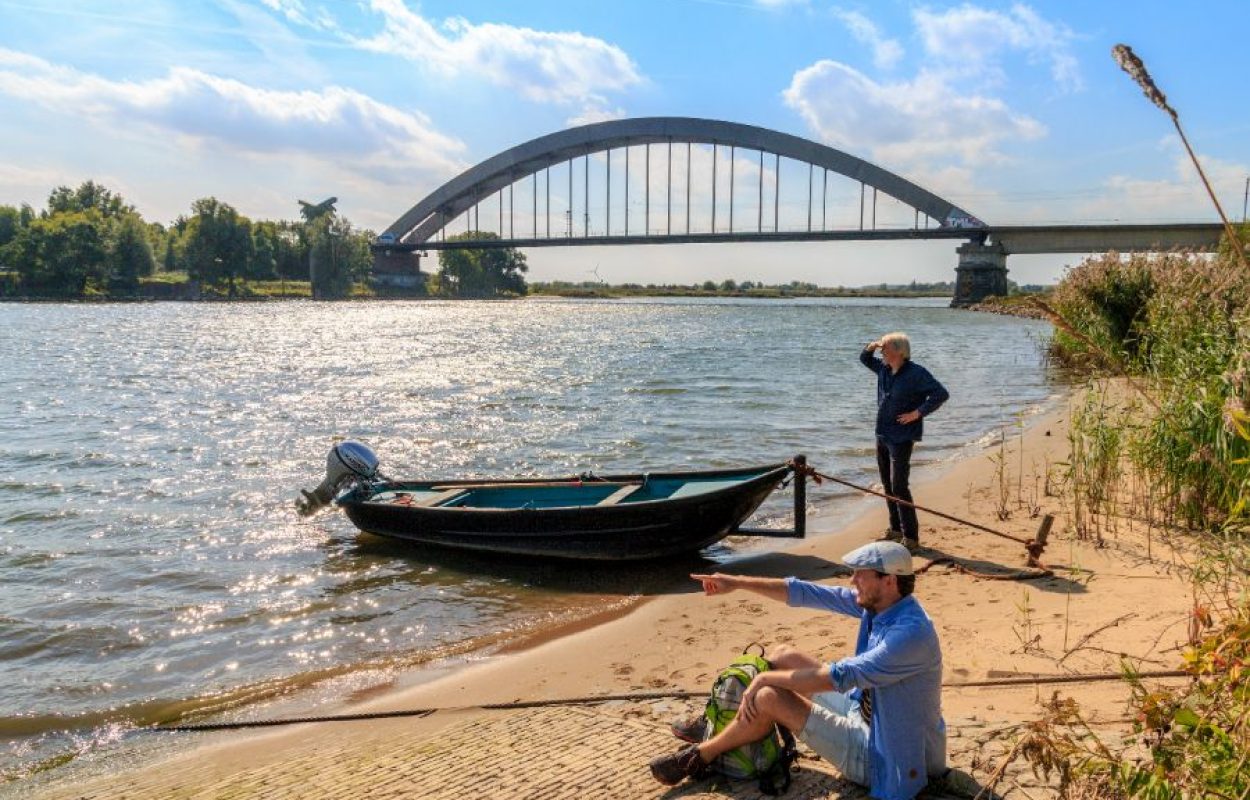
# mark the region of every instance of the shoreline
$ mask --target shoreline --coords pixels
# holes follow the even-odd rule
[[[823,660],[847,655],[846,623],[821,620],[814,625],[817,639],[834,638],[832,648],[794,627],[794,619],[812,614],[768,605],[738,594],[718,603],[698,595],[696,583],[671,587],[550,629],[533,631],[480,657],[470,653],[399,672],[392,680],[355,693],[328,713],[392,712],[409,708],[456,708],[423,718],[389,722],[384,725],[416,739],[434,734],[451,723],[481,719],[492,712],[471,709],[482,704],[675,689],[704,690],[718,667],[749,641],[812,646]],[[1065,446],[1070,393],[1051,399],[1039,413],[1028,416],[1018,435],[1003,433],[948,461],[929,463],[914,485],[918,503],[1029,538],[1038,520],[1021,513],[1002,522],[985,513],[969,513],[968,508],[989,509],[995,458],[1011,450],[1009,463],[1055,463]],[[164,734],[198,739],[140,746],[137,758],[115,765],[104,755],[97,764],[83,763],[83,775],[125,776],[140,785],[163,773],[162,765],[206,761],[218,777],[260,764],[277,764],[294,752],[328,744],[345,725],[353,729],[369,723],[336,724],[228,734]],[[835,560],[843,553],[879,535],[886,514],[882,501],[866,496],[850,503],[834,500],[809,522],[809,536],[772,550],[748,553],[719,568],[728,571],[827,580],[841,572]],[[981,568],[1018,569],[1023,563],[1023,549],[980,533],[964,532],[921,512],[922,541],[932,549],[928,556],[955,555]],[[939,626],[948,655],[947,680],[980,678],[981,660],[964,651],[981,636],[956,625]],[[1012,626],[999,619],[996,638],[1003,661],[984,671],[984,676],[1062,672],[1029,664],[1029,652],[1009,653]],[[966,604],[942,591],[930,599],[930,590],[953,579],[945,573],[929,573],[917,590],[936,623],[944,620],[934,609]],[[987,690],[953,689],[944,693],[948,721],[968,718],[968,705]],[[80,767],[73,765],[62,774],[46,774],[0,787],[0,793],[27,783],[54,796]],[[1022,583],[1005,593],[1004,582],[975,583],[990,587],[998,597],[990,601],[1010,612],[1009,595],[1043,590]],[[660,703],[658,709],[636,709],[637,716],[660,730],[675,704]],[[1064,520],[1057,519],[1050,559],[1067,545]],[[1069,594],[1080,591],[1076,581],[1056,578]],[[722,618],[729,609],[747,610],[747,619]],[[1025,688],[1025,707],[1036,693]],[[976,554],[962,552],[971,543]]]

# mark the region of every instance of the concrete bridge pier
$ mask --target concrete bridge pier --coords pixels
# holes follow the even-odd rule
[[[1006,296],[1008,292],[1006,260],[1007,255],[1002,245],[997,243],[987,245],[970,241],[956,249],[959,257],[956,269],[956,283],[951,307],[962,307],[977,303],[989,296]]]
[[[397,249],[374,249],[373,256],[372,280],[376,288],[385,291],[389,290],[410,293],[424,293],[426,276],[421,270],[421,253]]]

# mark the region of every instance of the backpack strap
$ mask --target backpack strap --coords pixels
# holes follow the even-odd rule
[[[784,726],[779,724],[774,726],[776,732],[780,737],[781,743],[778,759],[770,769],[759,776],[759,788],[761,793],[772,796],[777,796],[787,791],[791,783],[792,777],[792,764],[798,759],[797,744],[794,735]]]

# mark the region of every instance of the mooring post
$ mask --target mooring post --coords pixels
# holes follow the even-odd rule
[[[1045,514],[1034,538],[1025,545],[1028,553],[1027,562],[1028,566],[1035,567],[1045,567],[1041,560],[1041,556],[1045,549],[1048,542],[1048,537],[1053,524],[1054,518],[1052,514]]]
[[[793,459],[795,476],[794,491],[794,534],[796,538],[805,538],[806,530],[806,474],[807,460],[804,454],[797,454]]]
[[[1043,519],[1036,534],[1035,539],[1044,549],[1048,542],[1048,537],[1053,524],[1054,518],[1052,514],[1046,514]]]

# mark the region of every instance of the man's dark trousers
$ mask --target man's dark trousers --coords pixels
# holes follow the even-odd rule
[[[892,443],[884,442],[879,439],[877,443],[877,458],[880,475],[885,493],[908,503],[913,502],[909,485],[910,463],[914,442]],[[912,541],[918,541],[918,522],[915,507],[887,500],[891,531],[901,532],[904,537]]]

